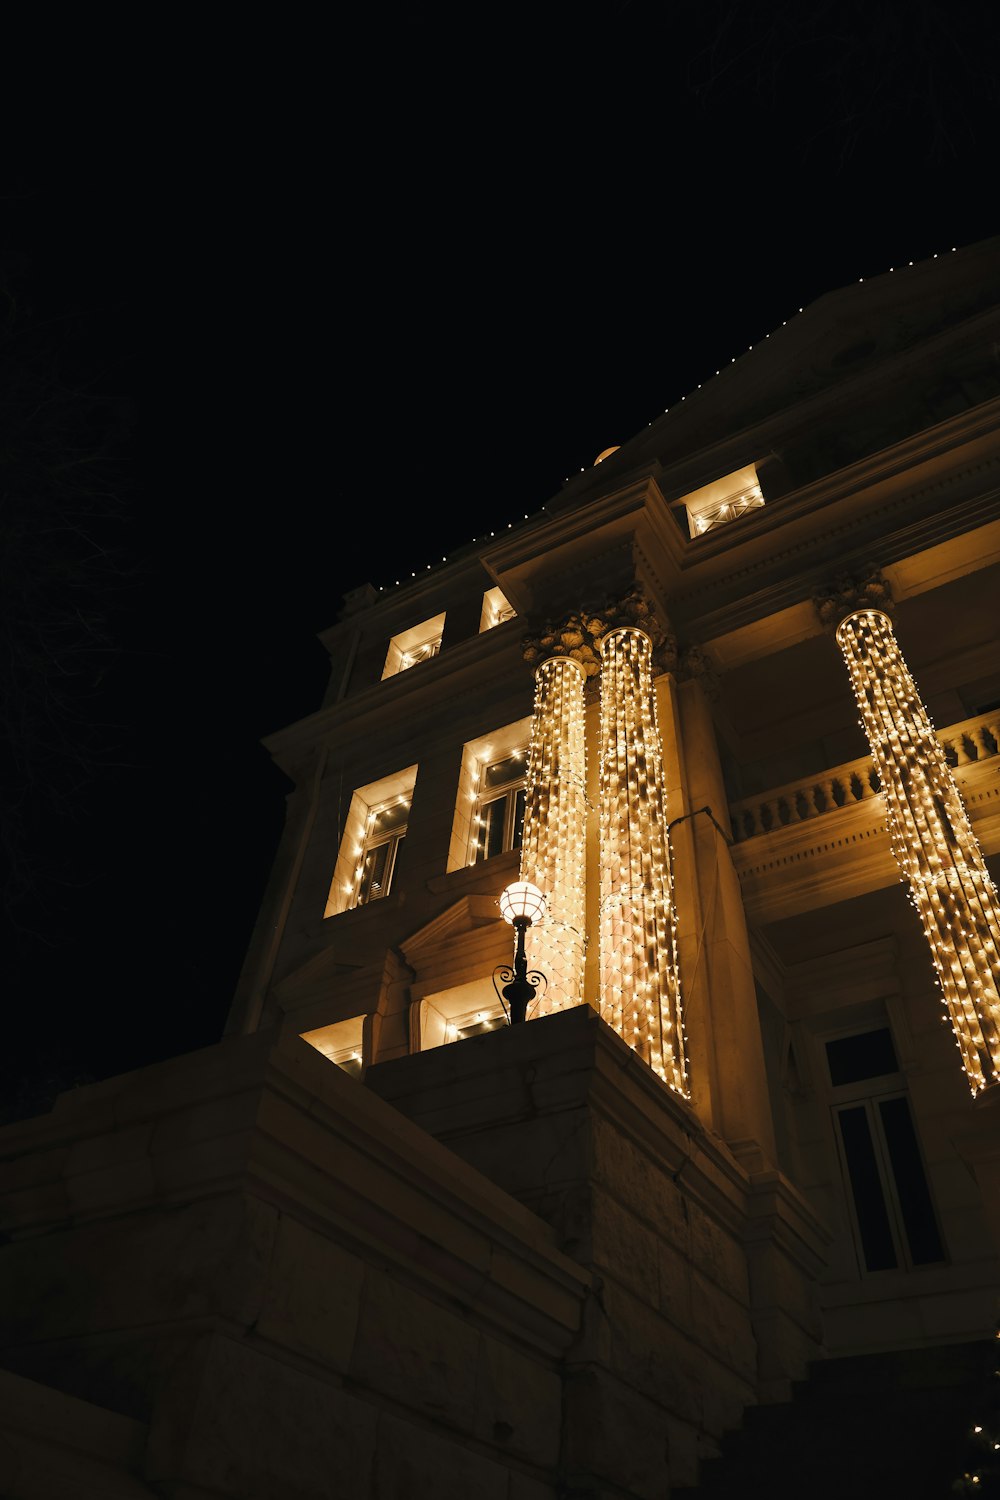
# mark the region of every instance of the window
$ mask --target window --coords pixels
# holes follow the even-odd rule
[[[364,905],[386,895],[390,888],[399,848],[405,836],[410,804],[400,798],[388,804],[370,811],[359,873],[355,905]]]
[[[754,463],[684,496],[684,501],[691,537],[701,535],[764,505],[764,500]]]
[[[479,781],[479,790],[473,822],[472,855],[470,863],[480,863],[500,853],[520,849],[523,836],[526,792],[525,785],[527,750],[522,748],[503,758],[482,764]]]
[[[359,1080],[363,1074],[364,1028],[364,1015],[358,1016],[301,1034],[302,1039],[351,1076]]]
[[[480,979],[457,987],[432,993],[415,1001],[416,1018],[411,1030],[419,1037],[419,1046],[422,1051],[480,1035],[506,1025],[506,1013],[490,979]]]
[[[405,771],[356,790],[352,798],[325,911],[327,917],[380,900],[390,892],[398,866],[399,851],[406,834],[411,801],[418,767],[412,766]]]
[[[838,1147],[848,1185],[853,1227],[863,1267],[870,1272],[911,1267],[941,1261],[944,1253],[907,1096],[902,1084],[890,1030],[881,1028],[829,1041],[826,1048],[831,1081],[834,1088],[834,1116]]]
[[[394,636],[390,642],[382,675],[382,680],[406,670],[437,655],[440,650],[446,614],[441,614]]]
[[[516,617],[516,612],[508,602],[498,586],[485,592],[483,598],[483,606],[480,625],[480,633],[490,629],[503,622]]]
[[[447,866],[449,871],[479,864],[497,855],[520,849],[523,835],[528,747],[532,722],[529,716],[487,736],[464,745],[454,821]]]

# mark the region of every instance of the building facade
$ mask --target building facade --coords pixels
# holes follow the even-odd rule
[[[148,1300],[107,1327],[18,1324],[2,1360],[10,1371],[138,1423],[141,1476],[165,1494],[391,1497],[654,1497],[692,1488],[750,1407],[784,1403],[817,1363],[920,1350],[981,1350],[995,1334],[1000,1286],[1000,360],[1000,241],[994,240],[829,294],[566,485],[541,511],[391,589],[357,588],[324,638],[332,666],[325,703],[266,743],[292,783],[286,826],[222,1042],[206,1054],[89,1090],[49,1118],[4,1132],[31,1185],[8,1230],[40,1285],[59,1276],[38,1249],[54,1241],[93,1277],[96,1238],[124,1254],[121,1225],[183,1209],[217,1247],[175,1309]],[[66,1192],[41,1209],[40,1160],[122,1162],[121,1120],[132,1120],[134,1159],[174,1166],[127,1183],[120,1171],[67,1223]],[[506,1024],[514,934],[501,915],[500,894],[522,879],[543,893],[546,914],[523,933],[534,988],[524,1025]],[[198,1354],[203,1404],[182,1401],[166,1327]],[[242,1406],[218,1394],[238,1370],[247,1394]]]

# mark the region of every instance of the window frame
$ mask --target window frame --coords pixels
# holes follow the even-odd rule
[[[446,616],[446,611],[398,633],[390,639],[382,675],[382,680],[395,676],[425,661],[433,659],[440,653]]]
[[[523,745],[480,763],[478,786],[471,822],[470,853],[469,864],[476,867],[501,854],[519,851],[523,839],[528,763],[528,745]],[[484,842],[484,809],[502,800],[504,805],[501,847],[490,852]],[[523,774],[492,786],[484,786],[484,781],[491,768],[519,758],[523,762]],[[518,793],[522,794],[519,825],[518,823]],[[519,826],[522,840],[514,842]]]
[[[466,742],[463,746],[456,794],[455,809],[446,867],[448,873],[483,866],[489,861],[476,859],[476,844],[480,836],[480,825],[474,820],[479,816],[483,792],[482,783],[485,767],[507,759],[518,752],[524,760],[526,780],[533,718],[529,715]],[[489,788],[485,801],[490,801],[500,788]]]
[[[388,896],[391,890],[397,864],[399,847],[407,834],[409,801],[398,796],[369,808],[366,832],[358,862],[352,908],[369,905]],[[388,850],[382,886],[377,895],[362,895],[366,880],[366,867],[371,855],[384,848]],[[400,827],[394,827],[385,832],[374,833],[370,832],[380,815],[397,806],[406,806],[407,814]]]
[[[418,767],[414,764],[404,770],[354,790],[348,809],[324,912],[324,919],[374,903],[370,900],[359,901],[366,858],[371,850],[389,842],[394,844],[387,857],[390,865],[383,889],[375,901],[385,899],[391,892],[397,876],[399,845],[407,832]],[[388,808],[400,804],[407,808],[407,816],[401,827],[373,834],[373,826],[378,816]]]
[[[898,1050],[892,1028],[884,1023],[824,1037],[823,1051],[830,1091],[830,1111],[836,1152],[844,1190],[844,1196],[859,1272],[864,1277],[912,1272],[948,1263],[948,1256],[940,1215],[933,1198],[929,1176],[905,1077],[898,1064]],[[940,1248],[939,1257],[915,1260],[892,1152],[883,1123],[881,1105],[903,1100],[926,1193],[932,1226]],[[896,1264],[870,1268],[865,1245],[865,1232],[857,1204],[855,1176],[852,1172],[840,1116],[853,1109],[863,1111]],[[870,1074],[842,1084],[833,1084],[828,1049],[830,1043],[883,1030],[888,1032],[898,1066],[890,1072]]]

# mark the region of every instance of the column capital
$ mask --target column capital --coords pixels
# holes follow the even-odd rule
[[[829,583],[816,589],[811,598],[823,628],[833,633],[843,619],[859,610],[867,608],[879,610],[891,616],[894,606],[890,584],[877,566],[868,565],[851,572],[838,573]]]
[[[681,651],[676,674],[679,681],[698,681],[706,695],[713,702],[718,700],[720,690],[719,675],[708,654],[700,645],[690,644]]]
[[[654,673],[676,670],[678,649],[676,638],[669,624],[655,608],[639,585],[635,585],[622,596],[594,604],[588,603],[556,620],[543,623],[522,639],[522,658],[535,668],[554,656],[567,656],[580,662],[588,679],[596,677],[600,670],[600,648],[602,640],[613,629],[627,627],[639,628],[651,639]]]

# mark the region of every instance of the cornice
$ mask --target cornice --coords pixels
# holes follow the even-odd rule
[[[992,449],[963,455],[942,444],[922,448],[908,444],[853,466],[757,510],[732,525],[734,534],[725,547],[718,542],[714,556],[685,561],[689,575],[706,562],[704,579],[670,593],[671,614],[678,624],[698,622],[696,636],[703,642],[806,600],[833,572],[873,562],[884,568],[997,519],[1000,496],[1000,401],[992,414],[993,426],[984,425],[973,437],[989,440]],[[945,473],[933,472],[934,460],[946,454],[957,460]],[[728,550],[733,566],[721,570]]]
[[[379,736],[399,737],[400,726],[410,725],[409,738],[413,738],[413,724],[432,725],[436,716],[444,728],[455,719],[455,705],[471,687],[481,693],[484,673],[488,675],[498,702],[522,690],[530,713],[532,693],[531,673],[521,659],[520,643],[524,628],[523,620],[513,619],[445,649],[437,656],[342,699],[264,738],[261,743],[287,775],[314,746],[370,741]]]
[[[770,344],[759,344],[734,366],[723,368],[715,378],[693,391],[621,445],[604,463],[619,485],[631,481],[641,473],[653,472],[672,506],[710,477],[775,452],[787,439],[812,430],[832,411],[868,406],[870,396],[916,363],[940,362],[951,352],[987,345],[1000,321],[1000,310],[993,305],[922,339],[915,347],[897,350],[871,366],[796,401],[781,400],[771,411],[734,429],[726,425],[726,413],[721,404],[722,388],[741,376],[752,380],[752,365],[760,360],[778,359],[783,330],[774,330]],[[592,469],[574,477],[547,508],[587,505],[588,494],[605,478]],[[713,423],[722,430],[721,435],[673,459],[664,456],[681,450],[690,427],[698,422]],[[802,349],[789,357],[798,363],[807,357]]]
[[[469,544],[476,549],[458,557],[449,556],[436,565],[431,565],[407,581],[377,589],[372,585],[367,585],[344,596],[340,615],[335,623],[319,632],[317,638],[328,650],[345,635],[360,630],[384,629],[388,637],[395,633],[393,623],[397,616],[408,624],[419,618],[441,613],[443,599],[462,587],[464,577],[480,576],[483,571],[481,544]],[[362,594],[368,588],[374,596],[352,609],[350,603],[352,595]],[[527,530],[530,522],[519,523],[520,528]]]

